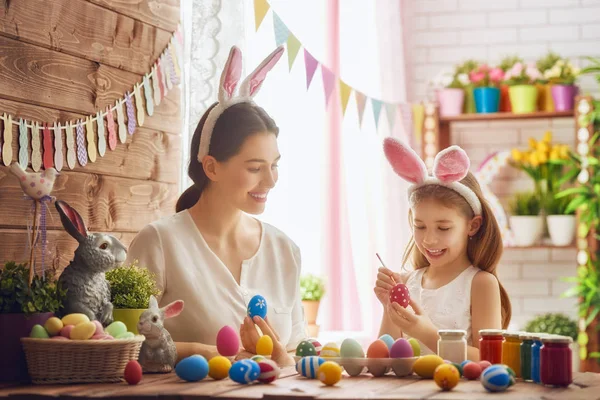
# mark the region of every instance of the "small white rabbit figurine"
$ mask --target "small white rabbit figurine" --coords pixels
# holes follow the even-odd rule
[[[183,300],[178,300],[171,303],[162,308],[158,308],[158,303],[155,297],[151,295],[148,309],[141,314],[137,327],[139,333],[145,336],[145,340],[142,345],[139,356],[139,361],[144,372],[149,373],[166,373],[171,372],[177,361],[177,354],[176,347],[169,333],[164,327],[164,320],[178,315],[182,312],[184,305]]]

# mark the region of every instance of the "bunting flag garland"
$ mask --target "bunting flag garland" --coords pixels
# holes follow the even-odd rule
[[[359,120],[359,125],[362,126],[362,122],[365,108],[367,99],[366,95],[358,91],[355,91],[355,97],[357,105],[357,108]]]
[[[287,40],[287,50],[289,69],[291,71],[294,62],[301,46],[301,44],[297,38],[292,34],[290,33]]]
[[[257,32],[268,11],[270,7],[269,3],[265,0],[254,0],[255,18],[255,28]]]
[[[342,115],[345,115],[346,110],[347,106],[352,90],[352,88],[340,79],[339,81],[340,93],[341,102],[342,108]]]
[[[289,33],[289,29],[287,27],[275,12],[273,12],[273,20],[275,36],[276,41],[276,45],[279,46],[287,42],[288,37]]]
[[[322,76],[325,93],[325,97],[326,105],[328,105],[333,91],[335,87],[335,76],[333,72],[323,65],[321,65]]]
[[[382,101],[375,99],[371,98],[372,104],[372,106],[376,128],[378,127],[382,105],[383,105]]]
[[[75,169],[77,161],[84,168],[88,162],[96,162],[97,153],[104,158],[107,148],[114,152],[117,145],[117,133],[120,142],[125,143],[128,135],[133,135],[137,126],[142,126],[145,121],[145,115],[152,116],[170,89],[182,82],[182,65],[180,61],[183,47],[183,37],[178,26],[164,50],[140,81],[134,84],[128,92],[112,106],[73,122],[37,122],[15,117],[7,113],[0,114],[0,157],[5,166],[9,166],[13,160],[13,125],[18,127],[18,163],[25,170],[30,162],[34,172],[52,167],[59,171],[63,168],[63,163],[66,156],[66,165],[71,169]],[[31,129],[31,146],[29,146],[29,129]],[[125,118],[123,107],[126,106],[127,120]],[[66,155],[62,152],[66,142]],[[117,116],[116,123],[114,116],[115,109]]]
[[[306,75],[307,89],[309,88],[315,73],[316,69],[318,66],[318,61],[305,49],[304,51]]]
[[[387,103],[385,103],[386,112],[390,129],[390,131],[392,131],[394,126],[396,112],[396,108],[397,108],[395,104]]]

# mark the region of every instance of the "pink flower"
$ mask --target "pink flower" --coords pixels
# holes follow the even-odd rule
[[[523,71],[524,67],[522,63],[518,62],[519,63],[515,63],[514,65],[509,71],[511,77],[515,77],[521,75]]]
[[[485,78],[485,72],[472,71],[469,76],[472,83],[478,83],[481,81]]]
[[[536,80],[540,78],[541,78],[541,74],[534,63],[529,63],[526,70],[526,73],[529,77],[532,80]]]
[[[490,80],[493,82],[501,82],[504,77],[504,73],[501,68],[495,67],[496,68],[492,68],[489,73]]]

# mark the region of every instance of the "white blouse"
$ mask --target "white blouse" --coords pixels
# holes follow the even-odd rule
[[[258,250],[251,258],[242,262],[240,285],[236,282],[230,271],[209,247],[188,211],[186,210],[172,216],[161,219],[144,227],[131,243],[128,254],[128,262],[138,259],[140,266],[147,268],[156,275],[157,285],[161,292],[158,299],[160,308],[178,299],[185,301],[183,312],[179,316],[165,320],[165,326],[175,342],[197,342],[215,346],[217,333],[223,326],[228,325],[238,332],[246,314],[248,303],[253,296],[259,294],[266,298],[268,311],[266,316],[288,350],[293,350],[299,342],[307,338],[306,325],[300,296],[299,283],[301,264],[299,248],[283,233],[271,225],[261,222],[261,238]]]

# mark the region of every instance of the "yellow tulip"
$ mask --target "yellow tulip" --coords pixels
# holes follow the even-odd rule
[[[530,155],[529,160],[530,164],[534,167],[537,167],[539,164],[538,154],[534,152],[533,151]]]
[[[552,132],[550,131],[546,131],[542,140],[548,144],[550,144],[552,140]]]
[[[536,149],[537,145],[537,143],[535,139],[533,138],[529,138],[528,143],[529,141],[529,147],[534,150]]]
[[[549,151],[549,147],[547,143],[543,141],[541,141],[537,143],[537,151],[541,153],[546,153]]]
[[[519,162],[523,159],[523,153],[521,153],[521,151],[517,149],[512,149],[511,153],[514,161]]]
[[[538,159],[540,164],[542,164],[547,163],[548,159],[546,152],[539,152],[537,153],[537,157]]]
[[[560,157],[563,159],[568,159],[569,151],[569,146],[567,145],[562,145],[560,149]]]
[[[550,153],[550,160],[554,160],[553,161],[561,159],[560,150],[553,149]]]

